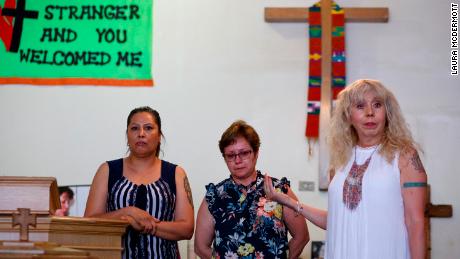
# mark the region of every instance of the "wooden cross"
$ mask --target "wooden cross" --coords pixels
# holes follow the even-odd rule
[[[452,217],[452,205],[433,205],[431,202],[431,189],[429,185],[427,188],[427,203],[425,209],[425,237],[427,250],[425,259],[431,259],[431,226],[430,222],[432,217],[441,218],[445,218]]]
[[[28,230],[30,224],[34,227],[36,226],[36,219],[37,215],[35,214],[30,214],[30,209],[26,208],[18,208],[19,213],[14,213],[13,216],[13,221],[12,223],[13,227],[17,225],[20,225],[20,241],[28,241]]]
[[[320,131],[319,144],[319,190],[327,190],[329,182],[330,173],[328,168],[329,162],[329,157],[327,147],[325,143],[325,134],[328,130],[332,107],[332,86],[331,72],[332,68],[331,64],[332,40],[332,21],[331,12],[332,0],[321,0],[321,15],[322,37],[321,72],[321,94],[320,117],[320,123],[319,127]],[[345,22],[388,22],[389,12],[388,8],[344,8],[345,18]],[[265,8],[265,22],[308,22],[308,8]]]

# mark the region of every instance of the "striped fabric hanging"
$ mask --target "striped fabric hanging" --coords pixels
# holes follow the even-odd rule
[[[321,92],[321,51],[322,47],[321,36],[322,31],[321,26],[321,11],[320,2],[318,2],[309,8],[309,45],[310,49],[309,58],[309,74],[308,91],[306,136],[309,141],[318,139],[319,135],[319,127]],[[338,94],[345,86],[345,25],[344,10],[338,6],[334,1],[332,4],[332,58],[332,97],[334,101]]]

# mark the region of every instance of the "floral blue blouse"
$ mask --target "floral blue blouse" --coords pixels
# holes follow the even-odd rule
[[[221,259],[226,258],[287,258],[288,243],[287,238],[287,231],[283,219],[283,209],[282,205],[266,199],[264,189],[264,176],[257,170],[257,179],[248,186],[239,185],[234,182],[231,177],[215,185],[211,183],[206,186],[207,191],[205,197],[208,204],[208,208],[215,221],[215,238],[213,244],[213,257]],[[290,183],[284,176],[281,180],[272,178],[276,190],[286,193]]]

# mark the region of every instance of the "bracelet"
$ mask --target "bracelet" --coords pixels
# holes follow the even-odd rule
[[[300,216],[299,215],[303,209],[303,207],[302,207],[300,202],[298,200],[296,203],[296,216]]]
[[[155,235],[155,234],[157,231],[158,225],[156,225],[160,222],[156,222],[154,228],[153,229],[153,233],[152,231],[151,235]]]

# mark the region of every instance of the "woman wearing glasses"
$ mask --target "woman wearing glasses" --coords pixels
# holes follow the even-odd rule
[[[198,212],[195,236],[195,252],[202,258],[298,258],[309,239],[308,230],[304,218],[295,213],[295,211],[276,202],[266,200],[264,189],[264,178],[260,171],[256,170],[260,140],[258,135],[254,129],[243,121],[236,121],[224,132],[219,143],[219,147],[230,173],[230,177],[217,184],[210,184],[206,186],[207,191]],[[294,199],[298,200],[289,187],[289,183],[286,178],[279,180],[272,178],[276,188],[282,191]],[[287,236],[288,230],[292,237],[288,243]]]

